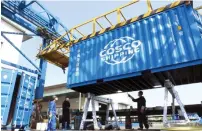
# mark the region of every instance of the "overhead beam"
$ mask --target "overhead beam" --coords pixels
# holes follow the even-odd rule
[[[41,71],[41,69],[37,68],[39,67],[35,65],[23,52],[14,45],[16,44],[14,44],[7,38],[3,32],[1,32],[1,36],[8,41],[8,43],[14,47],[26,60],[30,62],[30,64],[34,66],[40,73]]]
[[[14,22],[20,25],[30,31],[37,35],[39,35],[36,29],[36,26],[34,26],[31,24],[27,22],[21,18],[17,16],[13,13],[7,9],[3,7],[0,8],[2,9],[1,12],[2,16],[4,16]]]

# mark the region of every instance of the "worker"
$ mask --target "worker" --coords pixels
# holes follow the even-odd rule
[[[130,106],[130,109],[126,116],[125,121],[125,129],[132,129],[132,123],[131,118],[132,106]]]
[[[143,130],[143,123],[146,129],[150,128],[149,127],[147,120],[146,111],[146,101],[143,95],[143,93],[144,92],[140,91],[138,93],[139,98],[135,99],[129,94],[128,95],[132,100],[133,102],[137,102],[138,114],[138,118],[139,126],[138,130]]]
[[[49,107],[48,112],[49,116],[48,125],[47,131],[56,131],[56,123],[57,125],[56,120],[56,101],[58,100],[57,96],[53,96],[52,100],[49,102]]]
[[[41,112],[42,108],[42,104],[41,104],[37,102],[36,107],[36,121],[38,122],[42,122],[43,120],[43,118]]]
[[[63,120],[63,124],[62,122],[63,129],[70,129],[70,125],[69,127],[70,121],[70,104],[69,99],[67,96],[64,101],[62,106],[63,110],[63,114],[62,118]]]
[[[36,126],[36,107],[37,101],[33,101],[32,106],[31,114],[29,115],[31,115],[30,118],[30,128],[33,129],[34,127],[35,124]]]

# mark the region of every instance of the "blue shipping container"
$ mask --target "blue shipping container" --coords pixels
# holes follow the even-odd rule
[[[17,76],[17,72],[16,70],[12,70],[3,68],[1,72],[1,125],[7,125],[7,121],[9,113],[10,105],[11,107],[11,102],[13,94],[14,88],[16,81]]]
[[[162,79],[172,78],[174,84],[182,84],[202,81],[202,76],[200,72],[202,68],[202,21],[201,16],[189,5],[183,4],[176,7],[156,14],[129,24],[119,27],[96,36],[82,41],[80,41],[71,47],[68,74],[68,78],[67,87],[82,92],[93,92],[96,94],[109,93],[113,93],[114,89],[125,91],[146,89],[142,87],[155,86],[161,84],[162,86]],[[198,65],[196,70],[189,74],[181,74],[183,76],[176,76],[180,73],[173,71],[182,67],[184,69],[180,71],[190,73],[194,65]],[[183,75],[188,75],[185,77],[197,77],[193,80],[187,80],[190,82],[183,82],[184,81]],[[134,82],[134,79],[130,80],[125,79],[136,76],[142,79]],[[149,71],[151,76],[145,78],[143,75],[145,71]],[[133,85],[140,87],[136,89],[132,88]],[[164,74],[154,74],[159,72],[164,72]],[[179,81],[179,77],[183,78]],[[115,83],[109,83],[113,81]],[[121,89],[126,88],[127,90]]]
[[[4,68],[2,68],[1,75],[1,114],[2,126],[6,126],[8,125],[14,128],[18,128],[28,126],[29,124],[32,108],[32,103],[34,99],[34,94],[36,79],[36,77],[34,77],[22,72],[18,72],[17,70],[13,70]]]
[[[32,104],[34,97],[34,90],[36,79],[36,77],[31,76],[24,73],[22,73],[20,83],[19,91],[18,95],[16,99],[15,113],[14,114],[13,121],[13,125],[14,127],[19,126],[21,126],[20,127],[29,125],[32,108]]]

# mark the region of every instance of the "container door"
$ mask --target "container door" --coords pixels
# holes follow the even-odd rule
[[[14,112],[13,122],[13,126],[16,127],[23,127],[29,125],[30,118],[32,109],[32,104],[34,97],[34,90],[36,81],[36,77],[31,76],[24,73],[23,72],[21,77],[20,84],[20,85],[18,93],[16,100],[15,113]]]
[[[17,76],[17,72],[18,71],[9,69],[3,68],[1,68],[1,125],[5,126],[6,124],[7,126],[7,122],[10,109],[11,103],[12,98],[15,85]]]

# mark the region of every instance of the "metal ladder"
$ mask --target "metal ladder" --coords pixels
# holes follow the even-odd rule
[[[82,118],[82,120],[80,126],[80,130],[83,130],[84,128],[84,126],[85,122],[89,122],[89,121],[93,122],[94,126],[94,129],[102,129],[101,125],[98,125],[97,119],[96,117],[95,102],[96,101],[98,101],[99,102],[107,105],[106,116],[106,121],[105,125],[106,124],[110,121],[108,120],[109,116],[109,109],[110,105],[111,105],[113,112],[113,116],[114,114],[116,127],[118,129],[120,129],[117,118],[115,110],[113,104],[112,100],[107,98],[98,97],[93,94],[89,93],[87,93],[87,96],[85,100],[84,111]],[[90,103],[90,99],[91,100],[92,108],[93,119],[86,119]]]
[[[183,103],[181,101],[177,91],[174,88],[174,86],[170,80],[165,80],[164,87],[165,85],[165,89],[164,104],[163,119],[164,128],[165,127],[170,127],[171,120],[170,123],[167,119],[167,111],[168,95],[168,90],[171,94],[173,99],[173,105],[174,103],[174,99],[176,99],[176,100],[179,105],[183,115],[185,119],[186,120],[181,122],[189,123],[190,121],[184,107]],[[176,123],[181,121],[175,121]],[[174,106],[173,107],[174,109]]]

